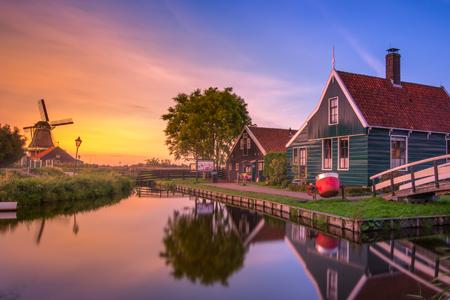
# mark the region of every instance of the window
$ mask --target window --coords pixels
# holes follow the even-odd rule
[[[299,162],[300,166],[306,166],[306,148],[300,148],[299,151]]]
[[[329,110],[328,108],[329,113],[329,117],[328,122],[329,120],[329,125],[333,125],[338,124],[338,97],[334,97],[329,99]]]
[[[322,169],[325,170],[331,170],[332,168],[332,140],[330,139],[326,139],[322,140]]]
[[[338,275],[337,271],[331,269],[327,269],[327,289],[326,291],[327,299],[333,300],[334,299],[338,299]]]
[[[263,171],[264,166],[264,162],[263,161],[259,161],[258,164],[258,169],[259,171]]]
[[[446,142],[446,150],[447,148],[446,154],[450,154],[450,139],[447,139]],[[447,161],[450,162],[450,158],[448,158]]]
[[[293,163],[294,165],[298,165],[299,161],[299,157],[298,152],[299,148],[293,148]]]
[[[240,147],[243,156],[247,156],[249,151],[250,147],[251,144],[250,139],[246,133],[244,133],[243,136],[240,141]]]
[[[407,163],[407,137],[405,136],[391,136],[391,168],[394,168],[403,165]]]
[[[349,137],[344,137],[346,138],[339,138],[338,154],[339,160],[339,170],[348,170],[349,168]]]
[[[302,147],[303,148],[293,148],[293,160],[292,165],[293,163],[293,167],[292,169],[294,173],[296,178],[304,178],[306,177],[306,173],[307,155],[306,148]]]

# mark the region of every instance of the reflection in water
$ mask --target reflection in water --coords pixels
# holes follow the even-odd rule
[[[448,297],[447,290],[450,285],[450,238],[445,234],[413,239],[390,240],[367,244],[358,244],[300,225],[276,219],[251,211],[206,200],[179,198],[131,198],[113,207],[101,208],[114,202],[81,203],[18,213],[18,220],[0,220],[0,266],[0,297],[31,299],[81,299],[85,298],[108,299],[136,298],[175,299],[281,299],[292,298],[313,299],[406,299],[407,295],[427,299],[437,295]]]
[[[242,267],[246,250],[239,237],[239,233],[235,231],[232,220],[225,206],[217,203],[200,202],[193,208],[187,208],[183,211],[175,211],[172,217],[169,218],[165,230],[164,241],[165,251],[160,254],[173,269],[172,275],[178,279],[185,277],[194,282],[199,281],[203,284],[207,285],[217,282],[227,285],[227,280],[229,276]]]
[[[295,224],[288,224],[286,234],[288,243],[302,265],[308,272],[310,279],[315,285],[318,293],[325,299],[402,299],[408,296],[427,299],[432,296],[440,295],[448,296],[447,290],[450,285],[449,277],[446,275],[450,266],[448,259],[441,260],[437,252],[417,245],[428,239],[418,239],[414,241],[401,240],[371,244],[353,244]],[[433,237],[438,240],[440,245],[444,244],[448,250],[449,238]]]

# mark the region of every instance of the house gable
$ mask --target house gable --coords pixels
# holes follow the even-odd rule
[[[331,72],[318,104],[298,131],[285,146],[287,147],[296,142],[300,142],[299,138],[303,135],[303,140],[306,136],[309,139],[317,139],[336,136],[359,134],[363,134],[366,132],[365,127],[369,127],[367,123],[338,74],[334,69]],[[329,98],[338,97],[338,124],[334,125],[329,125]],[[308,134],[304,137],[305,132]]]

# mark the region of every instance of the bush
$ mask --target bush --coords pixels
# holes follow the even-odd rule
[[[14,177],[7,180],[0,181],[0,200],[5,201],[17,201],[20,206],[26,206],[39,205],[43,203],[50,202],[89,200],[105,197],[122,196],[129,195],[133,186],[132,179],[111,172],[100,175],[87,175],[81,174],[74,176],[58,176],[20,177]]]
[[[283,181],[287,180],[287,163],[286,156],[284,152],[273,152],[265,155],[264,160],[264,169],[263,173],[266,178],[267,183],[270,185],[282,185]],[[283,183],[287,186],[288,182]]]
[[[32,169],[30,170],[31,174],[43,176],[64,176],[66,175],[62,169],[53,167],[52,168],[48,167],[43,167],[45,168],[40,168]]]
[[[306,192],[307,190],[307,184],[305,183],[297,184],[291,183],[290,185],[289,183],[288,189],[292,191],[299,192]]]

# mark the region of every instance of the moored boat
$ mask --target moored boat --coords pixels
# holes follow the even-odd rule
[[[0,202],[0,212],[9,211],[16,211],[17,209],[17,202]]]
[[[340,184],[339,175],[336,173],[331,172],[329,173],[323,173],[316,176],[316,188],[319,195],[324,198],[328,198],[332,197],[337,196],[339,192]]]

